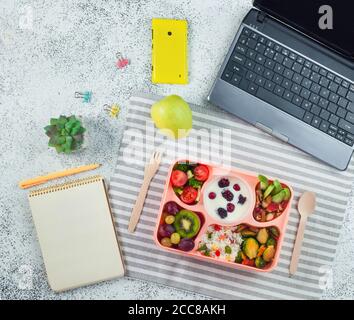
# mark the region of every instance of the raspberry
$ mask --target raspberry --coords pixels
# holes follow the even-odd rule
[[[227,211],[229,212],[233,212],[235,209],[235,205],[232,203],[228,203],[227,206]]]
[[[229,186],[230,182],[227,178],[223,178],[219,180],[218,185],[220,188],[224,188]]]
[[[229,202],[233,200],[234,196],[232,192],[230,190],[226,190],[222,192],[222,196],[228,201],[229,201]]]
[[[235,184],[234,183],[233,188],[235,191],[240,191],[240,187],[239,184]]]
[[[227,217],[227,211],[223,208],[219,208],[218,207],[217,212],[220,217],[221,218],[223,219]]]
[[[213,199],[212,200],[216,198],[216,193],[214,192],[210,192],[209,195],[209,199]]]
[[[241,193],[238,198],[238,203],[240,204],[244,204],[247,198],[248,197],[244,197]]]
[[[221,251],[217,250],[216,249],[215,254],[218,258],[220,256],[220,252]]]
[[[217,231],[221,230],[221,227],[218,225],[214,225],[214,230]]]

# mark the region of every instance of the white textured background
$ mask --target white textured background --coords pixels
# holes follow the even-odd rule
[[[53,299],[94,299],[98,298],[121,299],[202,299],[206,297],[128,278],[79,289],[58,295],[51,292],[47,284],[42,261],[26,197],[27,193],[16,186],[19,180],[47,172],[92,162],[103,163],[100,173],[108,177],[113,173],[120,138],[122,134],[129,96],[135,91],[152,92],[162,94],[176,93],[193,103],[207,105],[205,99],[221,62],[243,17],[251,6],[251,0],[189,0],[147,1],[81,0],[77,1],[61,0],[0,0],[0,215],[0,299]],[[190,84],[186,86],[152,86],[150,79],[150,22],[152,17],[177,18],[187,19],[189,23],[189,58]],[[47,139],[43,131],[50,117],[71,113],[83,115],[87,121],[90,137],[89,148],[77,154],[66,156],[57,154],[47,148]],[[333,270],[333,279],[322,298],[354,298],[354,234],[353,197],[351,197],[343,227]],[[115,102],[122,106],[122,112],[118,120],[109,119],[103,111],[103,104]],[[115,51],[120,51],[131,60],[131,65],[125,70],[117,70],[115,64]],[[94,91],[92,104],[84,104],[74,97],[74,92],[87,89]],[[32,288],[27,287],[25,279],[32,269]]]

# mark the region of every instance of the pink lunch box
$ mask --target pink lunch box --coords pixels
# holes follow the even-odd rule
[[[219,166],[199,161],[191,162],[207,166],[209,171],[209,176],[200,189],[200,194],[199,201],[194,204],[185,204],[175,192],[171,183],[171,175],[174,168],[177,163],[184,163],[188,160],[178,160],[170,166],[165,185],[154,234],[155,243],[162,249],[173,253],[191,257],[201,260],[219,264],[232,268],[262,272],[269,272],[275,268],[278,262],[287,224],[294,193],[290,186],[281,182],[282,186],[289,188],[291,196],[288,200],[285,208],[279,216],[270,221],[262,222],[256,220],[254,216],[254,210],[256,203],[256,188],[259,182],[257,174],[223,166]],[[224,228],[240,226],[241,228],[246,226],[246,229],[250,227],[254,230],[267,229],[275,227],[278,231],[274,256],[270,262],[263,268],[259,268],[254,265],[250,265],[224,259],[220,257],[215,257],[205,255],[198,250],[203,236],[207,231],[209,226]],[[204,193],[216,180],[226,177],[230,179],[238,179],[246,189],[248,205],[247,210],[231,221],[224,221],[211,215],[204,202]],[[194,242],[194,248],[189,251],[180,250],[176,244],[169,247],[161,245],[161,237],[158,232],[160,225],[164,223],[163,219],[167,215],[164,212],[165,204],[171,201],[176,202],[179,208],[189,210],[198,214],[201,224],[199,231],[193,238]],[[270,181],[275,181],[272,177]]]

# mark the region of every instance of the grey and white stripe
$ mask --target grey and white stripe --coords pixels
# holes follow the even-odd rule
[[[232,269],[165,252],[156,246],[153,239],[153,232],[168,169],[169,163],[163,162],[151,184],[140,221],[135,234],[128,233],[127,228],[131,211],[143,180],[144,162],[140,161],[126,162],[124,153],[134,148],[134,154],[143,159],[145,155],[149,155],[156,147],[156,131],[151,130],[150,105],[160,97],[141,95],[131,98],[131,104],[115,172],[110,182],[110,199],[123,252],[128,276],[134,277],[200,293],[211,297],[230,299],[311,299],[320,297],[327,272],[332,264],[353,178],[354,166],[353,160],[347,171],[341,172],[322,163],[299,150],[274,138],[234,117],[215,108],[207,108],[191,105],[193,112],[193,128],[198,130],[202,129],[211,130],[217,128],[225,128],[231,130],[230,138],[232,166],[248,171],[261,172],[267,175],[279,177],[293,186],[296,200],[304,190],[311,190],[316,192],[318,199],[316,214],[309,219],[297,275],[290,278],[288,270],[299,217],[294,204],[291,209],[289,221],[278,266],[272,273],[260,274]],[[165,139],[160,141],[167,150],[175,150],[175,141]],[[143,139],[136,139],[131,147],[131,134],[135,131],[144,133]],[[182,159],[185,155],[186,148],[179,146],[177,156]],[[173,160],[167,152],[167,159]],[[219,148],[216,142],[212,147]],[[203,151],[199,154],[203,157]]]

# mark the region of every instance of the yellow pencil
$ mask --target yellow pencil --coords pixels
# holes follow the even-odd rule
[[[98,168],[101,164],[92,164],[88,165],[82,166],[79,167],[51,173],[47,175],[37,177],[19,182],[19,187],[23,189],[42,184],[50,180],[75,174],[86,171],[91,170]]]

